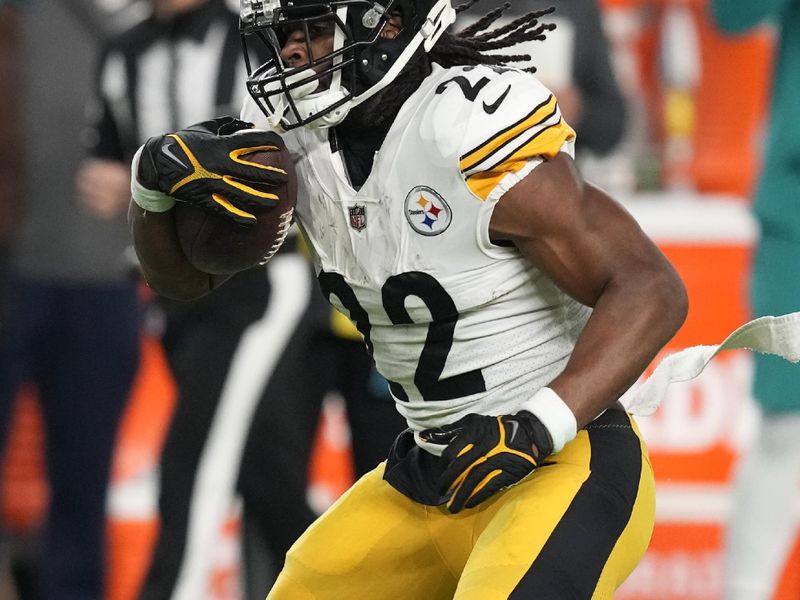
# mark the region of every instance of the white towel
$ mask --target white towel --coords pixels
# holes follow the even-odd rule
[[[726,350],[744,349],[776,355],[795,363],[800,361],[800,311],[780,316],[764,316],[748,322],[734,331],[721,343],[715,346],[709,345],[693,346],[668,355],[661,361],[650,377],[633,386],[622,396],[621,401],[628,411],[637,415],[647,416],[655,412],[664,396],[668,385],[674,382],[688,381],[699,375],[710,361],[720,352]]]

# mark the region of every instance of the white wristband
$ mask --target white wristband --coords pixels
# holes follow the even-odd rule
[[[139,162],[144,146],[141,146],[137,151],[132,160],[131,169],[131,195],[134,202],[140,207],[150,212],[160,213],[170,210],[176,202],[174,198],[159,191],[146,188],[139,183],[137,177]]]
[[[528,400],[521,405],[519,409],[529,411],[539,419],[549,432],[553,443],[553,453],[559,452],[565,444],[574,439],[577,433],[577,421],[572,411],[554,390],[548,387],[544,387],[539,390]]]

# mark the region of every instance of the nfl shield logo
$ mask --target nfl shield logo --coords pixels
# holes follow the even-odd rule
[[[349,212],[350,226],[357,231],[363,230],[366,226],[366,215],[365,211],[366,207],[363,205],[355,205],[348,208]]]

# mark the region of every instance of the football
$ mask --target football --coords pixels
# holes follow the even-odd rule
[[[256,213],[257,221],[252,227],[243,227],[222,216],[182,202],[175,204],[175,221],[179,241],[184,253],[192,265],[203,272],[218,275],[235,273],[264,263],[277,252],[284,240],[291,224],[297,196],[297,178],[289,152],[284,146],[278,151],[262,151],[245,156],[249,160],[263,165],[283,168],[289,175],[286,186],[268,189],[280,198],[279,203],[273,208]]]

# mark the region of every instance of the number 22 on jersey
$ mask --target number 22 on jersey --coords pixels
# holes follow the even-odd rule
[[[429,325],[425,342],[419,358],[413,381],[425,401],[449,400],[482,392],[486,390],[483,374],[477,369],[442,379],[442,375],[453,341],[453,337],[459,314],[452,299],[438,281],[429,274],[421,272],[406,272],[389,277],[381,288],[382,302],[387,315],[394,325],[412,324],[412,320],[404,305],[408,296],[415,296],[422,300],[430,312],[432,321]],[[351,319],[363,336],[369,352],[374,353],[370,333],[371,326],[368,315],[341,274],[322,271],[318,277],[322,292],[328,300],[334,294],[350,314]],[[401,401],[408,401],[408,395],[398,383],[389,381],[389,386],[394,396]]]

